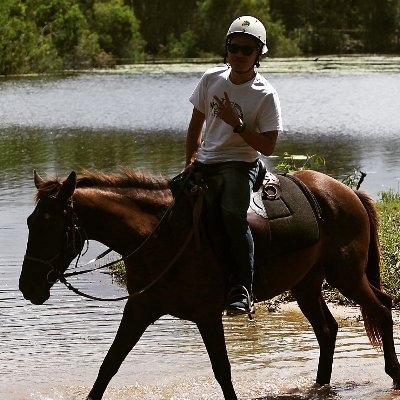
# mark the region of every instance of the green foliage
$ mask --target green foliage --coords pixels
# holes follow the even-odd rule
[[[270,23],[268,26],[268,41],[269,53],[271,56],[282,57],[287,57],[298,56],[302,54],[301,50],[299,46],[298,40],[287,36],[283,25],[280,21],[276,23]]]
[[[45,72],[68,68],[77,68],[109,65],[113,62],[113,58],[128,58],[133,61],[143,59],[143,41],[139,32],[139,23],[131,9],[123,4],[122,0],[101,1],[85,0],[3,0],[0,6],[0,74],[10,74],[36,72]]]
[[[77,49],[83,40],[84,33],[87,32],[88,26],[86,19],[79,7],[73,0],[49,0],[45,2],[35,0],[31,0],[29,4],[30,12],[33,17],[39,32],[49,40],[59,56],[63,59],[63,66],[67,68],[75,66],[75,58]]]
[[[395,191],[393,188],[387,189],[389,190],[379,192],[380,197],[380,201],[385,204],[392,204],[399,205],[400,203],[400,193]]]
[[[298,171],[311,169],[319,171],[325,167],[326,163],[325,158],[317,154],[311,155],[291,155],[285,152],[284,157],[285,161],[275,166],[276,170],[281,173],[289,173],[294,171]]]
[[[168,36],[166,48],[162,54],[168,57],[174,58],[197,57],[199,52],[197,46],[197,37],[194,32],[190,31],[183,32],[180,36],[178,40],[175,36],[173,33]]]
[[[25,73],[30,72],[30,65],[34,63],[39,71],[45,70],[49,67],[56,67],[60,65],[60,61],[52,46],[52,42],[42,35],[38,34],[35,24],[27,18],[27,7],[23,4],[17,3],[10,0],[4,0],[1,6],[0,11],[0,74],[8,74],[16,72],[21,73]]]
[[[357,2],[344,0],[338,0],[334,3],[327,0],[314,1],[304,0],[270,0],[272,20],[281,20],[286,28],[289,38],[292,34],[299,38],[300,46],[303,52],[317,54],[355,52],[375,52],[382,53],[399,51],[399,38],[400,0],[366,0]]]
[[[113,263],[110,267],[110,271],[115,281],[123,287],[126,287],[127,282],[126,279],[126,270],[124,261],[120,261],[116,262],[118,260],[114,260],[114,265]]]
[[[143,59],[143,49],[144,43],[139,32],[139,23],[131,9],[123,4],[122,0],[113,0],[105,2],[96,2],[93,9],[94,21],[94,27],[98,35],[100,47],[106,52],[118,58],[127,58],[131,61],[138,61]]]
[[[381,247],[382,259],[382,276],[383,286],[386,292],[393,296],[394,301],[397,305],[400,301],[400,194],[391,189],[380,194],[381,198],[377,204],[380,218],[379,237]]]

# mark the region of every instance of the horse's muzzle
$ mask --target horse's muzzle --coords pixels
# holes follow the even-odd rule
[[[40,305],[46,302],[50,296],[50,289],[48,284],[35,285],[31,282],[27,280],[20,276],[19,285],[19,289],[23,295],[25,299],[30,301],[31,303],[36,305]]]

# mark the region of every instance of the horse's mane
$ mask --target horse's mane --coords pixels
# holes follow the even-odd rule
[[[87,170],[83,170],[81,174],[77,178],[77,188],[101,188],[109,190],[128,189],[162,190],[168,188],[168,181],[165,177],[159,176],[158,177],[135,171],[125,168],[119,173],[113,173],[95,172]],[[42,181],[39,185],[36,196],[37,201],[44,197],[55,195],[59,190],[62,184],[66,178],[53,178]]]

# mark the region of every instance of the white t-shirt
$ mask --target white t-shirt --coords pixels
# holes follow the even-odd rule
[[[265,78],[258,73],[251,81],[238,85],[231,82],[229,78],[231,69],[227,67],[216,67],[206,71],[190,97],[190,101],[196,109],[205,114],[206,124],[200,147],[197,153],[196,160],[203,163],[212,163],[228,161],[239,161],[254,162],[261,154],[247,144],[239,134],[233,133],[233,128],[217,116],[217,103],[213,97],[215,95],[224,100],[224,92],[227,92],[232,105],[240,117],[247,125],[251,129],[257,132],[283,131],[280,106],[278,94]]]

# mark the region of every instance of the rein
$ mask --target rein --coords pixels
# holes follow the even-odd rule
[[[58,273],[58,278],[67,288],[80,296],[94,300],[103,301],[118,301],[125,300],[131,297],[135,297],[143,293],[152,287],[166,274],[181,256],[193,235],[193,227],[189,232],[184,243],[178,252],[170,262],[153,281],[139,290],[131,294],[125,296],[114,298],[103,298],[87,294],[74,287],[71,283],[67,281],[67,277],[79,275],[91,272],[114,265],[131,257],[144,247],[147,243],[155,234],[165,219],[170,213],[175,204],[174,200],[165,212],[156,226],[150,234],[140,244],[137,248],[127,255],[104,265],[94,268],[64,274],[60,271],[54,268],[54,272]],[[111,249],[107,249],[107,250],[93,260],[92,260],[86,265],[103,257],[111,251]]]
[[[148,290],[161,280],[164,275],[170,270],[172,266],[176,263],[183,253],[191,239],[193,235],[193,226],[189,232],[182,246],[179,251],[165,268],[160,273],[155,279],[141,289],[137,291],[126,296],[119,297],[115,298],[103,298],[87,294],[74,287],[72,284],[67,281],[65,277],[73,275],[73,273],[69,274],[65,274],[60,273],[59,279],[68,289],[81,296],[87,298],[94,300],[105,301],[117,301],[124,300],[135,297],[142,294]],[[93,271],[111,265],[116,262],[113,262],[92,270],[87,270],[86,272]],[[124,257],[120,260],[128,258],[129,257]],[[85,274],[85,271],[80,272]],[[136,248],[135,252],[138,250]]]

